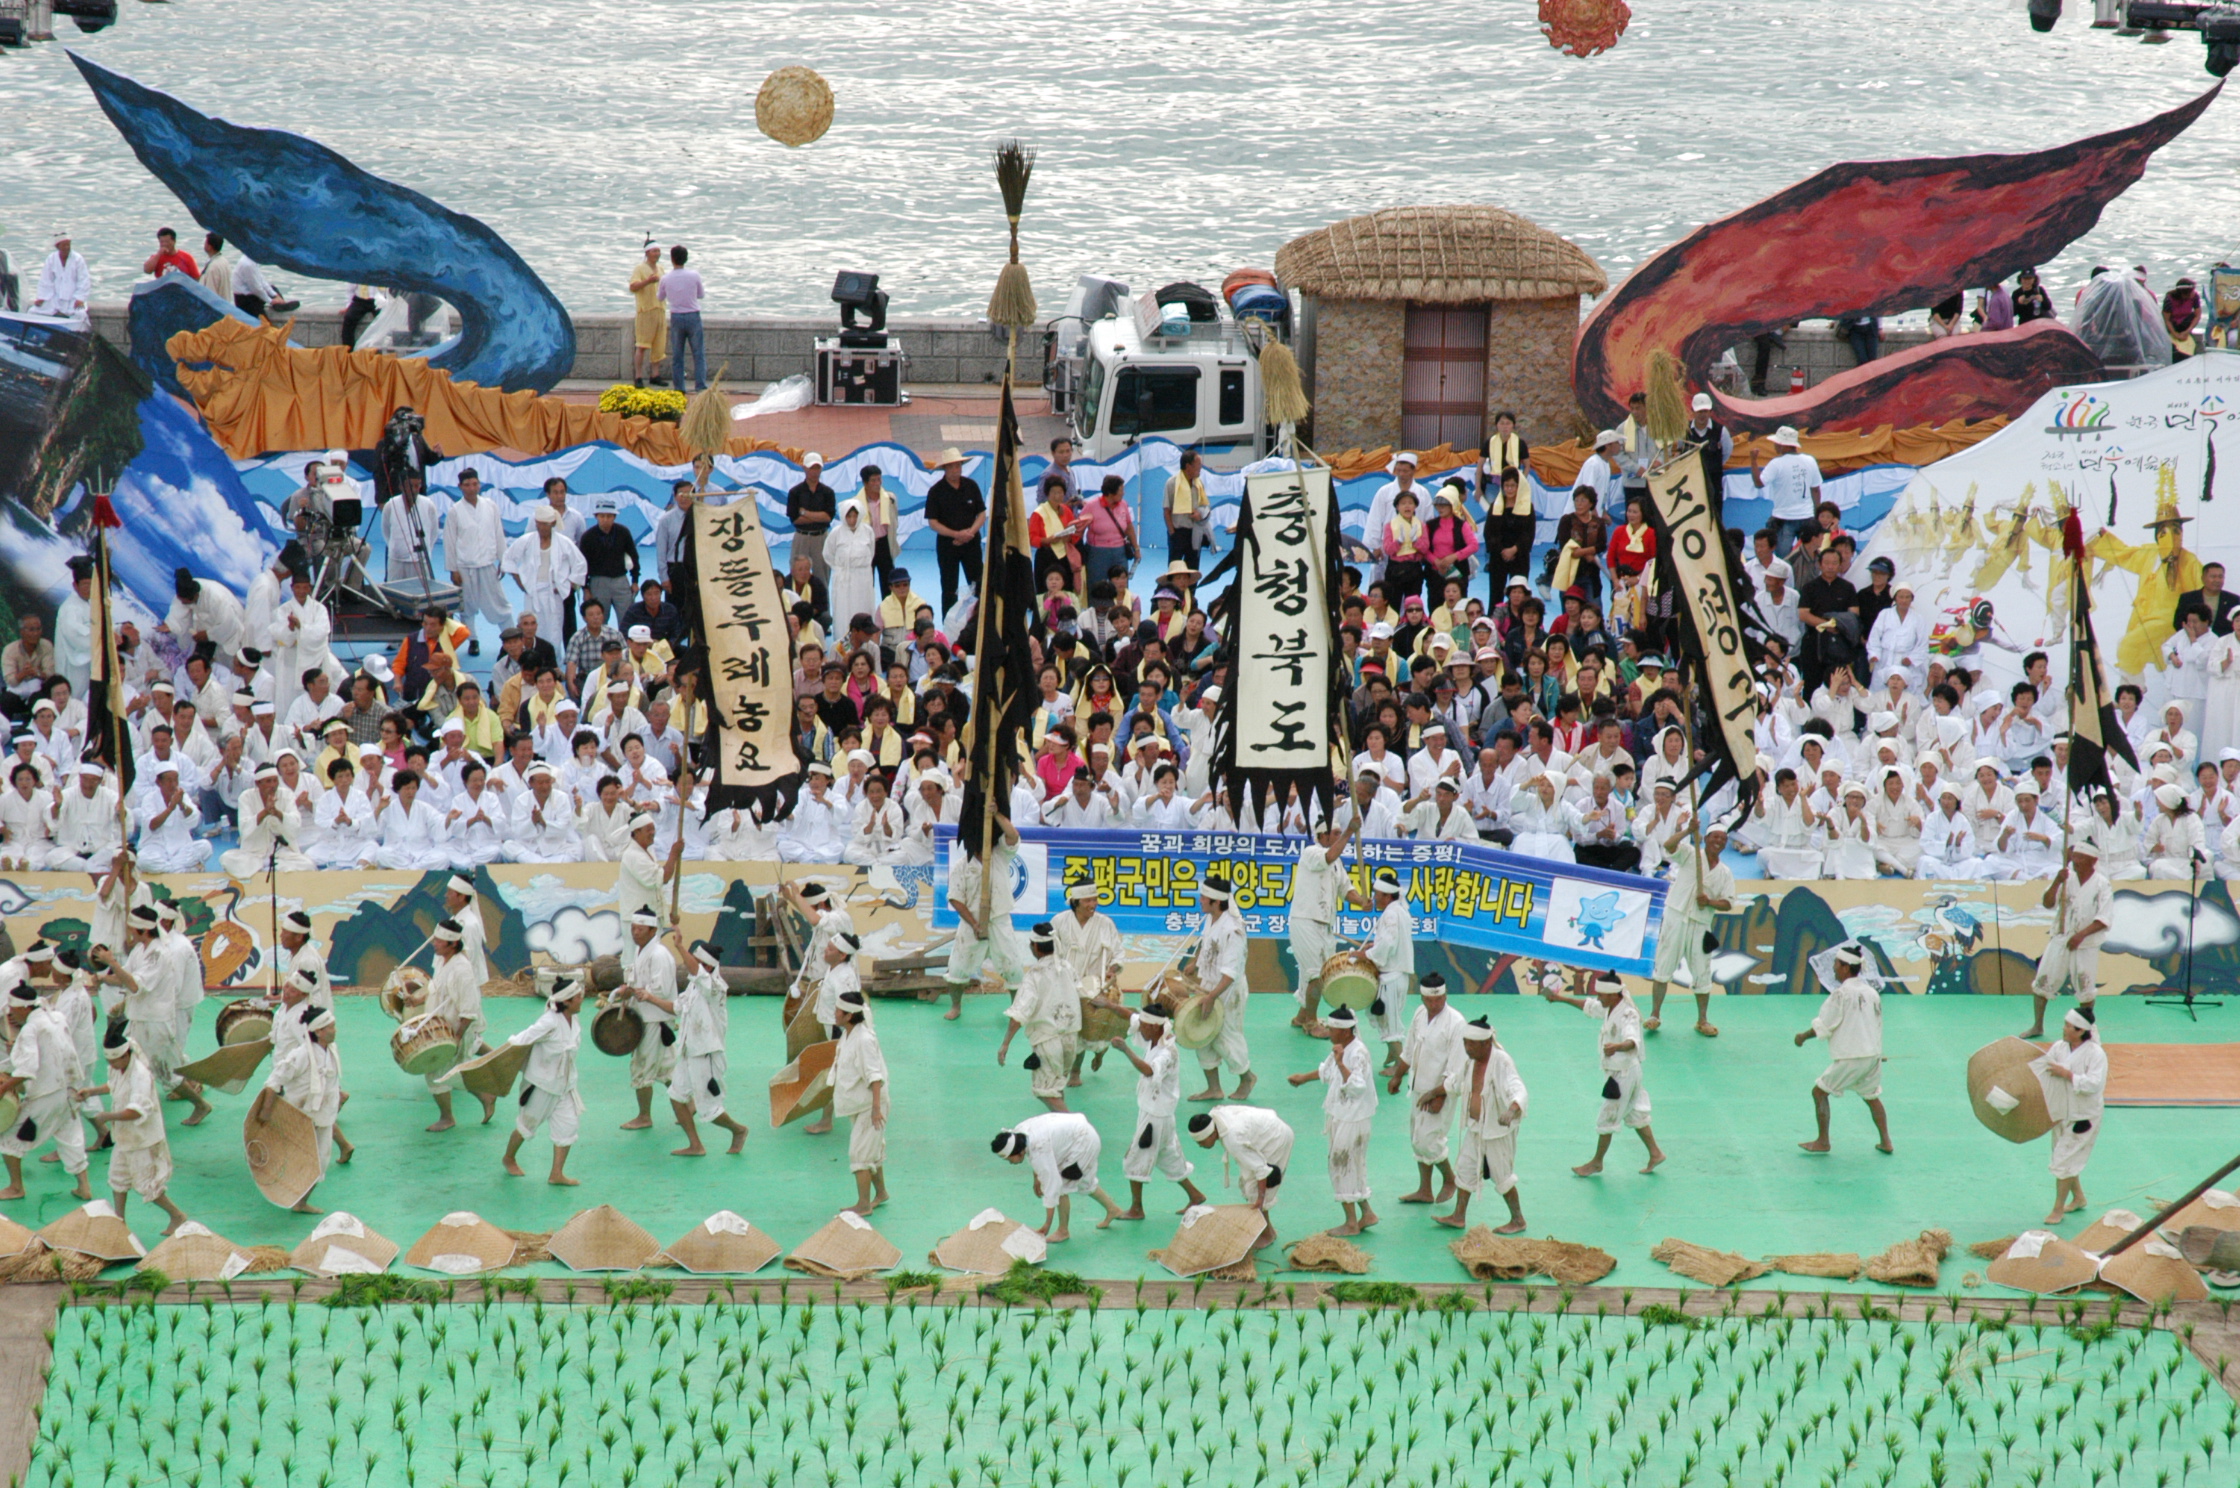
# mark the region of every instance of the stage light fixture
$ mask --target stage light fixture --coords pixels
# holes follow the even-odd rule
[[[844,333],[859,331],[855,317],[860,312],[869,317],[869,325],[860,328],[861,333],[881,333],[885,325],[888,296],[878,288],[878,274],[859,271],[839,271],[829,298],[841,307],[841,326]]]

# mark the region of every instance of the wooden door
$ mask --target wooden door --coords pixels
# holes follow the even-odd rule
[[[1423,450],[1445,443],[1459,450],[1481,448],[1483,439],[1488,318],[1487,307],[1410,306],[1406,310],[1402,378],[1402,444],[1410,450]]]

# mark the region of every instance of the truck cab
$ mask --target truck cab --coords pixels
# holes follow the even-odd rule
[[[1259,366],[1247,336],[1269,333],[1257,324],[1249,331],[1228,315],[1194,321],[1164,312],[1148,293],[1109,317],[1086,323],[1072,344],[1079,349],[1067,377],[1074,395],[1069,399],[1074,438],[1082,458],[1093,462],[1113,459],[1144,438],[1156,437],[1201,450],[1208,467],[1231,470],[1267,455],[1275,435],[1266,425]]]

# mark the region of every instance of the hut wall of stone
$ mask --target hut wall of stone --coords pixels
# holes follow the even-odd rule
[[[1559,298],[1493,302],[1489,307],[1486,389],[1486,429],[1492,430],[1494,413],[1505,408],[1517,414],[1520,434],[1533,447],[1571,439],[1576,402],[1572,390],[1572,357],[1580,316],[1577,296]]]
[[[1401,430],[1401,389],[1406,307],[1398,302],[1316,298],[1313,308],[1313,443],[1317,450],[1332,453],[1398,444]]]

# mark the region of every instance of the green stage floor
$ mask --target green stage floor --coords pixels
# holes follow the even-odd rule
[[[1725,1036],[1705,1041],[1686,1028],[1692,1004],[1681,999],[1652,1043],[1647,1078],[1669,1163],[1642,1177],[1639,1141],[1621,1132],[1604,1177],[1579,1179],[1568,1170],[1591,1154],[1599,1086],[1593,1023],[1569,1007],[1511,998],[1458,999],[1466,1016],[1490,1015],[1532,1092],[1517,1161],[1530,1233],[1600,1246],[1619,1260],[1608,1286],[1670,1286],[1676,1279],[1647,1252],[1667,1236],[1751,1255],[1820,1251],[1872,1253],[1933,1226],[1950,1230],[1960,1246],[2034,1227],[2051,1202],[2046,1142],[2018,1148],[1992,1136],[1972,1118],[1962,1082],[1968,1053],[2027,1021],[2021,999],[1890,997],[1885,1004],[1894,1157],[1874,1152],[1872,1126],[1856,1097],[1837,1103],[1833,1155],[1807,1156],[1795,1144],[1811,1134],[1810,1083],[1824,1065],[1824,1045],[1791,1046],[1815,1004],[1798,997],[1725,997],[1713,1004]],[[775,1001],[739,999],[732,1006],[732,1092],[755,1126],[744,1155],[683,1160],[664,1096],[650,1133],[617,1129],[633,1111],[625,1062],[584,1049],[585,1130],[570,1164],[582,1187],[558,1189],[541,1180],[550,1155],[542,1135],[524,1149],[525,1180],[500,1172],[505,1124],[425,1134],[433,1109],[420,1082],[400,1074],[386,1052],[390,1024],[369,998],[343,1000],[347,1132],[359,1146],[355,1163],[336,1168],[311,1202],[348,1210],[405,1247],[448,1211],[471,1210],[507,1229],[549,1232],[581,1208],[610,1202],[667,1243],[719,1208],[740,1212],[790,1249],[854,1199],[844,1138],[768,1129],[765,1083],[778,1064]],[[916,1268],[937,1241],[989,1206],[1032,1224],[1040,1219],[1027,1174],[990,1156],[987,1140],[998,1127],[1036,1113],[1025,1071],[995,1066],[1003,1002],[976,996],[954,1024],[934,1004],[879,1004],[875,1012],[894,1084],[888,1179],[894,1200],[873,1221]],[[2236,1121],[2226,1110],[2115,1108],[2085,1178],[2091,1209],[2061,1227],[2071,1236],[2104,1209],[2175,1196],[2233,1154]],[[198,1129],[182,1129],[172,1104],[173,1196],[192,1217],[237,1243],[295,1245],[317,1221],[271,1207],[248,1179],[238,1132],[251,1095],[244,1091]],[[1289,998],[1254,998],[1251,1042],[1263,1075],[1258,1095],[1299,1130],[1298,1153],[1274,1219],[1287,1241],[1341,1222],[1327,1184],[1317,1085],[1292,1090],[1281,1076],[1316,1064],[1325,1046],[1288,1029]],[[1375,1256],[1370,1278],[1442,1283],[1468,1279],[1425,1209],[1393,1202],[1416,1178],[1400,1099],[1381,1104],[1369,1164],[1381,1224],[1360,1242]],[[1050,1264],[1095,1278],[1165,1275],[1145,1253],[1168,1242],[1180,1190],[1156,1182],[1146,1195],[1151,1220],[1095,1231],[1096,1205],[1077,1200],[1072,1243],[1053,1249]],[[1115,1057],[1075,1095],[1105,1137],[1102,1178],[1125,1201],[1119,1151],[1133,1121],[1133,1073]],[[2182,1012],[2107,998],[2103,1026],[2116,1041],[2222,1041],[2230,1009],[2190,1025]],[[33,1165],[30,1197],[0,1211],[34,1228],[72,1207],[55,1166]],[[538,1006],[529,999],[492,999],[494,1035],[527,1025]],[[1220,1153],[1188,1148],[1208,1194],[1222,1194]],[[1941,1291],[1983,1265],[1957,1248],[1945,1263]],[[135,1201],[129,1217],[152,1246],[161,1216]],[[1499,1201],[1486,1194],[1471,1218],[1501,1222]],[[1790,1292],[1830,1286],[1806,1277],[1775,1277]],[[94,1190],[105,1197],[104,1158],[95,1158]]]
[[[2240,1411],[2167,1331],[1724,1318],[1683,1326],[1645,1319],[1425,1310],[984,1309],[898,1305],[631,1307],[218,1305],[64,1309],[28,1488],[136,1488],[140,1485],[566,1488],[566,1484],[933,1488],[973,1485],[1251,1485],[1641,1485],[2134,1485],[2231,1483]]]

